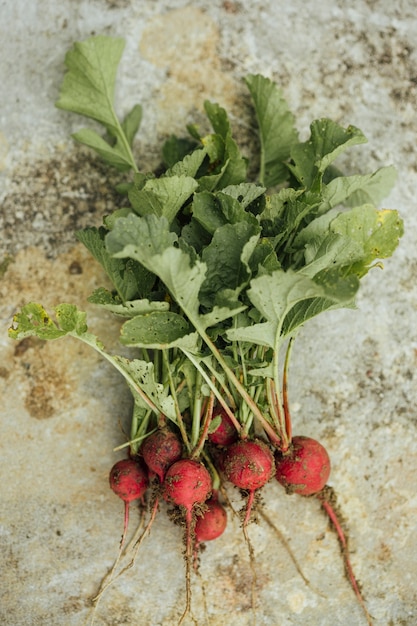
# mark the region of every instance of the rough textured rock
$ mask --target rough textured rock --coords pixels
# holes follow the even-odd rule
[[[89,599],[115,557],[122,528],[122,504],[109,492],[107,477],[131,409],[127,387],[104,361],[73,340],[46,344],[28,340],[18,344],[6,338],[13,312],[27,300],[40,300],[49,308],[63,300],[87,306],[92,329],[114,350],[118,342],[114,320],[86,304],[87,295],[102,282],[101,271],[76,241],[73,232],[87,224],[99,224],[107,209],[121,201],[112,190],[117,179],[85,150],[72,144],[68,136],[82,121],[53,107],[62,78],[64,54],[73,41],[98,33],[126,36],[127,44],[118,79],[118,109],[122,115],[138,100],[144,107],[144,122],[135,148],[142,168],[158,167],[160,146],[168,133],[181,133],[188,122],[202,123],[203,99],[217,100],[230,111],[236,138],[245,147],[253,137],[242,78],[248,72],[262,72],[280,83],[305,135],[311,120],[323,116],[361,127],[370,143],[345,154],[342,165],[348,171],[369,171],[392,162],[399,170],[398,184],[384,206],[400,209],[407,231],[394,257],[364,280],[357,311],[331,312],[307,325],[294,349],[290,387],[296,433],[317,437],[328,447],[333,467],[332,482],[349,525],[352,559],[376,625],[411,625],[417,622],[416,565],[416,447],[417,278],[415,189],[417,185],[415,105],[417,97],[417,20],[412,0],[392,4],[379,0],[301,2],[174,1],[28,2],[16,0],[2,10],[0,174],[0,372],[1,422],[0,453],[2,460],[0,531],[2,575],[0,622],[6,625],[79,626],[89,615]],[[272,482],[266,489],[264,507],[301,563],[309,585],[299,576],[281,539],[262,519],[249,530],[255,548],[258,590],[257,624],[268,626],[333,626],[366,623],[345,577],[336,539],[314,500],[287,496]],[[150,538],[144,544],[135,567],[110,589],[98,607],[95,626],[125,624],[174,626],[183,610],[184,590],[181,529],[168,521],[163,506]],[[193,580],[193,612],[198,624],[222,625],[245,626],[255,624],[250,605],[251,572],[247,549],[236,517],[223,535],[202,554],[201,575]],[[231,498],[239,509],[239,496],[231,491]],[[139,516],[132,508],[132,523]]]

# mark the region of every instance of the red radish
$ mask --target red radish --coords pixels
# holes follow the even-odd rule
[[[185,509],[185,520],[186,526],[185,533],[186,555],[186,606],[178,625],[182,624],[190,609],[191,601],[191,561],[193,553],[192,539],[195,522],[194,510],[196,505],[202,504],[207,500],[211,493],[212,487],[212,482],[210,474],[203,464],[193,459],[182,459],[172,464],[167,471],[164,479],[162,494],[165,500]]]
[[[213,412],[212,420],[220,416],[221,421],[218,427],[208,435],[208,440],[215,445],[224,446],[228,446],[237,441],[238,437],[238,433],[231,419],[223,408],[224,407],[216,407]]]
[[[130,502],[143,497],[149,484],[147,470],[140,461],[129,458],[118,461],[112,468],[109,475],[109,481],[111,489],[124,501],[124,526],[118,554],[113,566],[103,580],[97,595],[93,599],[94,602],[98,601],[102,593],[111,583],[113,579],[113,575],[120,560],[128,529],[129,521],[129,506]]]
[[[197,517],[194,530],[195,535],[194,556],[194,567],[196,571],[198,567],[198,554],[199,546],[201,542],[211,541],[221,536],[225,530],[227,525],[227,513],[224,507],[218,500],[218,494],[217,490],[213,490],[212,496],[205,503],[205,509],[203,513]]]
[[[291,445],[285,453],[279,452],[275,453],[276,475],[276,479],[284,486],[288,493],[296,493],[305,496],[313,495],[321,491],[326,484],[330,474],[331,466],[330,459],[326,450],[319,442],[311,438],[303,436],[296,436],[292,438]]]
[[[139,461],[132,459],[119,460],[112,468],[109,477],[110,486],[114,493],[120,497],[125,502],[124,523],[124,528],[120,546],[120,551],[122,550],[125,540],[128,528],[129,518],[129,503],[134,500],[141,498],[144,494],[148,486],[148,477],[147,472],[143,465]]]
[[[268,445],[259,439],[254,441],[246,440],[242,440],[229,446],[226,450],[223,459],[224,472],[229,481],[239,488],[249,492],[246,508],[246,513],[243,522],[243,531],[249,552],[250,563],[253,575],[251,593],[253,611],[256,604],[256,570],[254,560],[254,551],[247,530],[255,495],[255,491],[266,484],[270,480],[274,473],[274,457]]]
[[[208,471],[203,464],[195,460],[189,459],[183,459],[177,461],[171,465],[166,473],[163,485],[163,496],[167,501],[179,506],[185,507],[186,513],[191,513],[195,504],[203,504],[210,494],[212,488],[211,477]]]
[[[162,484],[167,470],[173,463],[181,458],[182,454],[182,444],[176,435],[171,431],[166,428],[161,428],[156,431],[146,438],[142,445],[141,450],[144,460],[150,472],[157,475]]]
[[[213,493],[212,497],[205,502],[207,508],[202,515],[197,517],[195,528],[195,533],[196,543],[213,540],[222,535],[225,530],[227,523],[227,514],[225,508],[218,501],[217,494]]]
[[[109,479],[111,489],[127,504],[133,500],[141,498],[144,494],[148,486],[148,478],[146,470],[138,461],[131,459],[125,459],[117,462],[112,468],[110,472]]]
[[[260,440],[242,440],[228,447],[223,458],[224,473],[229,481],[239,488],[249,492],[246,514],[243,525],[246,526],[249,520],[255,491],[266,484],[274,474],[274,458],[270,449],[267,444]]]

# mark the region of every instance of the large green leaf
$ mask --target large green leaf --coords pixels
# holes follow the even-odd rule
[[[282,339],[290,332],[303,323],[313,315],[317,315],[320,311],[320,302],[324,310],[328,309],[331,303],[336,304],[348,301],[352,298],[335,280],[317,282],[300,272],[277,270],[270,274],[258,276],[251,281],[247,294],[253,305],[266,321],[247,326],[232,329],[227,332],[229,339],[250,342],[270,347],[277,350]],[[314,308],[310,308],[309,316],[304,318],[297,314],[297,324],[292,323],[285,325],[286,318],[293,308],[301,303],[310,303],[316,299]]]
[[[183,205],[190,197],[197,188],[198,184],[191,176],[179,176],[173,175],[159,178],[151,178],[147,180],[144,186],[139,189],[135,186],[130,189],[129,196],[133,209],[141,216],[152,214],[159,216],[164,216],[171,224]]]
[[[149,215],[142,218],[131,215],[126,218],[121,218],[117,221],[113,230],[107,235],[106,242],[109,253],[118,258],[130,257],[137,260],[146,267],[151,269],[162,281],[173,298],[196,330],[203,334],[208,326],[216,323],[220,320],[235,315],[243,307],[227,310],[219,310],[215,306],[212,312],[206,315],[200,315],[200,306],[199,293],[206,276],[207,265],[198,259],[192,260],[189,254],[183,249],[173,245],[177,239],[176,235],[169,231],[166,218]]]
[[[281,90],[269,79],[260,75],[248,75],[245,80],[253,100],[259,130],[261,146],[261,156],[259,180],[266,187],[272,187],[288,179],[288,170],[285,163],[289,158],[292,146],[298,142],[298,134],[295,128],[294,115],[290,112]]]
[[[115,259],[110,256],[105,247],[104,241],[104,237],[107,231],[103,228],[98,229],[94,227],[90,227],[76,233],[78,239],[83,243],[93,256],[101,265],[112,282],[120,298],[123,302],[132,300],[138,296],[142,298],[148,296],[155,282],[155,275],[133,260]]]
[[[305,142],[294,145],[291,150],[291,158],[294,163],[289,166],[291,171],[303,188],[310,189],[314,187],[316,191],[320,189],[323,174],[329,165],[347,148],[367,141],[362,132],[354,126],[349,126],[345,129],[335,122],[326,118],[312,121],[311,127],[311,137]]]
[[[188,322],[180,315],[171,311],[156,311],[143,315],[137,315],[123,325],[121,332],[120,340],[123,344],[149,348],[162,349],[172,347],[176,343],[178,339],[190,334],[191,330]]]
[[[139,105],[133,108],[125,119],[123,125],[119,121],[113,106],[116,75],[125,44],[123,39],[104,36],[93,36],[83,42],[77,42],[66,55],[65,62],[67,69],[61,88],[59,99],[56,103],[57,107],[95,120],[103,125],[110,136],[114,138],[114,142],[108,142],[91,130],[84,129],[75,134],[74,138],[92,148],[110,164],[122,170],[132,168],[137,170],[131,150],[131,145],[133,137],[139,126],[141,113]]]
[[[224,290],[233,290],[236,295],[246,286],[249,281],[251,273],[248,261],[256,246],[259,236],[259,226],[245,222],[240,222],[233,224],[227,224],[217,229],[209,245],[203,250],[202,259],[206,264],[207,268],[206,277],[200,292],[200,299],[203,305],[211,307],[216,300],[216,296]]]
[[[322,198],[322,202],[317,213],[323,213],[340,204],[344,204],[350,206],[359,206],[368,203],[378,205],[383,198],[390,192],[397,178],[397,173],[394,167],[391,166],[387,167],[382,167],[373,173],[365,175],[339,176],[323,187]]]
[[[300,249],[304,248],[306,265],[305,271],[310,274],[318,268],[341,266],[345,267],[345,273],[355,274],[360,277],[367,273],[375,261],[389,257],[394,252],[403,233],[403,223],[396,210],[379,210],[371,205],[365,205],[343,212],[331,211],[317,218],[301,231],[293,244]]]
[[[113,108],[115,82],[118,67],[126,42],[120,38],[116,38],[99,35],[88,39],[83,42],[76,42],[71,50],[66,53],[65,64],[68,70],[64,78],[61,88],[60,96],[56,106],[96,120],[114,133],[118,130],[119,124]]]

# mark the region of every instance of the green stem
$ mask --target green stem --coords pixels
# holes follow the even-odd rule
[[[83,335],[77,334],[75,331],[68,334],[82,341],[94,349],[103,357],[112,364],[119,373],[123,376],[130,387],[157,416],[161,412],[158,408],[143,391],[132,377],[119,362],[117,357],[114,357],[105,352],[97,343],[96,338],[88,333],[84,333]]]
[[[277,434],[274,430],[271,425],[266,419],[258,407],[234,373],[229,367],[215,345],[204,330],[198,329],[204,341],[211,351],[213,355],[218,362],[233,385],[246,403],[250,408],[255,416],[259,421],[267,434],[271,442],[275,445],[280,446],[280,440]]]
[[[288,441],[288,446],[291,441],[292,437],[292,426],[291,417],[288,398],[288,379],[289,365],[291,353],[294,337],[291,337],[287,347],[285,360],[284,364],[283,379],[283,407],[284,411],[285,423],[286,436]],[[287,448],[286,448],[281,451],[285,452]]]
[[[162,350],[163,360],[165,362],[167,375],[168,375],[169,385],[174,404],[177,420],[177,424],[180,430],[183,442],[189,452],[191,448],[189,440],[184,424],[178,401],[176,390],[171,370],[168,359],[167,350]]]
[[[285,427],[281,403],[280,399],[278,396],[274,380],[267,377],[266,382],[266,392],[268,401],[269,409],[270,414],[276,429],[279,434],[282,440],[285,436]],[[282,442],[280,447],[282,450]]]
[[[196,368],[201,374],[207,384],[222,407],[230,418],[234,426],[240,435],[242,430],[242,426],[236,418],[233,412],[227,404],[219,391],[215,386],[209,377],[195,357],[189,352],[185,348],[181,348],[186,357],[193,363]]]
[[[200,430],[201,416],[202,404],[201,381],[201,374],[197,371],[196,375],[194,391],[193,414],[192,418],[191,441],[191,448],[197,446]]]
[[[117,127],[118,133],[119,138],[127,155],[133,170],[136,174],[139,171],[136,164],[133,154],[132,150],[124,132],[119,120],[115,113],[114,115],[115,119],[117,123]]]
[[[212,491],[219,491],[221,484],[221,480],[218,472],[210,457],[207,453],[203,447],[202,455],[209,469],[212,479]]]
[[[199,439],[192,453],[190,458],[195,459],[199,457],[204,447],[205,442],[207,437],[210,424],[212,419],[214,400],[214,394],[212,391],[205,411],[203,425],[199,434]]]
[[[234,398],[231,392],[228,388],[223,379],[221,375],[213,366],[209,360],[205,360],[205,364],[207,368],[220,386],[222,391],[226,396],[231,408],[234,410],[236,407],[236,403]]]

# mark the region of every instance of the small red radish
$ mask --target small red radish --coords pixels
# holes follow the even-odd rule
[[[215,445],[224,446],[228,446],[237,441],[238,437],[238,433],[231,419],[223,408],[224,407],[216,407],[213,412],[212,420],[219,416],[221,420],[219,426],[212,432],[208,434],[208,440]]]
[[[227,523],[227,514],[225,508],[218,501],[217,494],[213,492],[212,496],[205,504],[207,508],[202,515],[197,517],[195,528],[196,545],[200,542],[210,541],[215,539],[222,535],[225,530]]]
[[[124,459],[117,462],[112,468],[110,472],[109,479],[111,489],[127,504],[132,501],[141,498],[144,494],[148,486],[148,478],[146,470],[138,461],[131,459]]]
[[[296,436],[292,438],[291,445],[285,453],[278,452],[275,454],[276,474],[276,478],[280,484],[284,486],[288,493],[296,493],[305,496],[316,494],[323,489],[330,475],[331,465],[329,456],[325,448],[317,441],[311,438],[303,436]]]
[[[173,463],[181,458],[182,454],[182,446],[181,442],[175,434],[167,428],[161,428],[156,431],[146,438],[141,447],[141,452],[144,460],[150,472],[157,475],[162,484],[167,470]]]
[[[182,459],[172,464],[167,471],[164,479],[162,495],[166,501],[172,503],[185,509],[185,520],[186,526],[185,530],[186,560],[186,605],[183,614],[178,623],[178,626],[183,623],[186,616],[190,610],[191,602],[191,563],[193,552],[192,537],[193,539],[193,527],[195,524],[195,518],[194,509],[196,505],[203,504],[210,496],[212,489],[212,482],[211,475],[202,463],[193,459]]]
[[[270,449],[267,444],[260,440],[242,440],[228,447],[223,458],[223,465],[225,475],[229,481],[239,488],[249,492],[246,514],[243,525],[246,526],[249,521],[255,491],[266,484],[270,480],[274,473],[274,458]]]
[[[195,537],[194,554],[194,569],[198,570],[198,555],[199,547],[201,542],[211,541],[221,536],[225,531],[227,524],[227,513],[224,507],[218,500],[218,491],[213,489],[212,496],[205,502],[205,509],[203,513],[197,517],[194,530]]]
[[[149,483],[147,469],[141,461],[130,458],[121,460],[115,463],[110,472],[109,477],[110,486],[114,493],[120,497],[124,502],[124,527],[119,549],[118,555],[112,567],[104,578],[97,593],[92,600],[95,604],[107,588],[115,579],[113,576],[119,563],[127,534],[129,522],[129,505],[132,501],[142,498],[145,493]]]
[[[163,495],[164,499],[178,506],[184,507],[187,513],[191,513],[194,505],[204,503],[209,496],[212,488],[211,476],[203,464],[195,460],[189,459],[183,459],[177,461],[170,466],[166,473],[163,485]]]
[[[274,457],[268,445],[260,440],[241,440],[233,444],[226,449],[223,459],[223,466],[225,475],[229,481],[239,488],[249,492],[249,494],[246,506],[246,513],[243,522],[243,534],[248,547],[251,568],[253,574],[251,591],[252,607],[254,608],[256,604],[256,571],[254,559],[254,552],[247,529],[250,518],[256,490],[264,486],[273,476],[275,467],[274,462]]]

